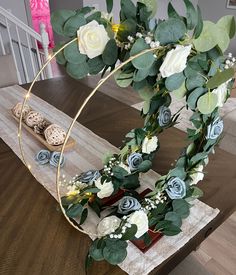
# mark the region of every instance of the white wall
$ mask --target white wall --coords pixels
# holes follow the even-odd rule
[[[14,14],[14,15],[25,23],[28,24],[27,11],[26,7],[25,2],[24,0],[0,0],[0,6],[4,7],[3,8],[11,10],[11,13]]]
[[[216,22],[223,16],[226,15],[234,15],[236,18],[236,9],[230,9],[226,8],[226,4],[227,0],[213,0],[215,1],[209,0],[199,0],[199,5],[202,11],[203,17],[206,20],[208,20]],[[236,38],[234,38],[231,42],[229,50],[230,51],[236,56]]]

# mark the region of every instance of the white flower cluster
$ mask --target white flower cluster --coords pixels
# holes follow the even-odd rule
[[[236,63],[236,58],[234,57],[233,57],[232,53],[229,53],[227,58],[225,62],[225,69],[228,69],[234,67]]]
[[[158,204],[160,203],[164,203],[167,199],[166,195],[165,197],[161,192],[158,192],[155,197],[154,199],[145,198],[144,200],[145,202],[145,206],[143,208],[144,210],[149,211],[153,209],[157,208]]]
[[[117,158],[113,157],[111,158],[110,159],[106,165],[104,165],[104,172],[109,176],[113,176],[112,169],[114,167],[120,164],[120,162],[115,159]]]

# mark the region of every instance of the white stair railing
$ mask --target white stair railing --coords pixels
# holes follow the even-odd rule
[[[0,6],[0,55],[12,54],[14,60],[18,78],[19,84],[22,84],[30,82],[33,80],[38,70],[42,67],[42,63],[43,63],[48,59],[49,55],[48,47],[49,43],[49,38],[44,24],[42,22],[40,25],[40,35],[31,28],[8,11]],[[46,72],[41,73],[40,79],[51,78],[53,77],[51,65],[49,64],[46,69]],[[38,43],[41,43],[43,49],[39,51]]]

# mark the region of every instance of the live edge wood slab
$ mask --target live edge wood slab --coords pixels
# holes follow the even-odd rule
[[[57,208],[57,203],[43,187],[37,182],[7,145],[0,140],[0,227],[1,231],[0,238],[0,274],[9,275],[15,274],[30,275],[40,274],[61,275],[85,275],[84,262],[88,247],[91,241],[88,237],[78,232],[69,225]],[[200,185],[204,192],[203,201],[212,207],[221,209],[219,215],[209,224],[204,228],[179,251],[156,268],[151,274],[167,274],[204,240],[214,230],[229,217],[236,208],[236,171],[235,167],[236,157],[217,148],[216,154],[211,156],[209,164],[206,169],[207,173],[204,180]],[[119,146],[124,135],[132,128],[142,126],[143,122],[139,115],[138,111],[103,94],[98,92],[84,111],[79,121],[87,127],[116,146]],[[85,85],[68,77],[54,79],[37,82],[33,92],[35,94],[69,115],[74,117],[77,110],[91,89]],[[166,131],[160,136],[161,149],[156,156],[153,169],[161,174],[166,173],[186,143],[185,134],[177,129],[173,128]],[[104,262],[94,263],[88,275],[117,275],[126,274],[120,268],[112,266]]]

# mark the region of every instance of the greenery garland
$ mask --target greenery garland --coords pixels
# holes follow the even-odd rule
[[[195,184],[204,177],[203,168],[208,162],[208,155],[213,152],[223,130],[223,123],[218,112],[229,96],[233,83],[234,71],[233,67],[235,60],[230,54],[227,60],[224,53],[235,33],[235,21],[233,16],[225,16],[215,24],[209,21],[203,21],[199,7],[195,8],[189,0],[183,0],[186,7],[186,17],[180,16],[170,2],[168,6],[168,20],[158,21],[150,17],[154,14],[150,1],[139,1],[136,7],[131,0],[121,0],[120,25],[113,24],[111,15],[86,7],[76,11],[67,10],[57,11],[52,15],[52,24],[55,32],[73,40],[78,35],[79,43],[75,42],[63,50],[57,57],[57,62],[65,66],[68,74],[77,79],[102,72],[102,77],[108,69],[113,70],[118,61],[125,62],[129,57],[153,47],[153,53],[149,52],[133,60],[114,75],[118,86],[125,88],[131,85],[145,102],[141,114],[144,119],[144,127],[131,130],[126,136],[119,154],[108,155],[104,157],[104,167],[99,171],[91,170],[74,177],[67,185],[69,193],[61,199],[68,218],[80,218],[80,224],[84,223],[88,214],[88,206],[98,214],[107,207],[111,214],[100,222],[97,229],[98,237],[90,247],[87,259],[87,267],[92,260],[105,260],[114,265],[121,263],[127,256],[127,240],[144,240],[147,245],[151,242],[148,229],[170,236],[181,232],[182,219],[186,218],[189,214],[192,200],[201,196],[202,192]],[[191,122],[193,127],[187,130],[189,143],[171,170],[155,182],[155,189],[143,198],[134,190],[140,186],[138,174],[147,172],[152,166],[152,161],[160,146],[158,136],[161,132],[177,123],[180,111],[172,115],[169,107],[171,103],[172,95],[186,99],[186,107],[192,111]],[[116,206],[106,206],[102,203],[104,198],[109,198],[121,190],[126,191]],[[113,0],[106,0],[108,13],[112,10]],[[65,43],[61,43],[55,50],[59,49]]]

